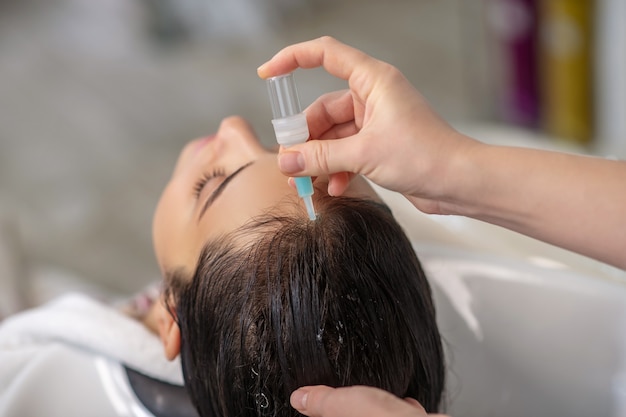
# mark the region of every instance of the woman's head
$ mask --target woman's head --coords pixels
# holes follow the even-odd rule
[[[177,269],[185,269],[189,275],[194,271],[201,251],[207,241],[236,229],[252,218],[267,211],[284,214],[289,213],[294,214],[305,210],[294,189],[288,185],[286,177],[279,172],[276,160],[276,154],[263,148],[249,125],[239,117],[231,117],[224,120],[216,134],[189,143],[181,153],[172,176],[163,193],[156,210],[153,223],[153,237],[157,259],[163,273]],[[377,200],[376,194],[362,178],[356,178],[344,195]],[[320,177],[315,180],[316,189],[314,199],[325,196],[327,179]]]
[[[336,386],[362,384],[383,388],[397,395],[414,397],[429,411],[437,410],[444,383],[443,354],[429,287],[411,245],[389,212],[362,183],[352,190],[354,197],[331,198],[316,188],[315,202],[319,219],[310,222],[294,191],[277,172],[275,158],[259,147],[247,159],[243,157],[232,166],[266,167],[247,182],[242,172],[239,176],[243,189],[253,181],[281,189],[262,203],[262,196],[253,196],[241,213],[234,213],[242,202],[241,187],[221,194],[222,214],[217,214],[218,199],[205,212],[212,220],[205,226],[194,223],[205,202],[189,203],[191,210],[182,202],[168,201],[170,211],[178,212],[175,225],[157,225],[168,217],[161,206],[155,217],[155,242],[160,264],[166,275],[165,297],[176,319],[161,327],[168,357],[174,357],[180,350],[187,388],[202,416],[285,416],[298,414],[288,406],[290,392],[302,385],[321,384]],[[184,198],[182,189],[172,190],[172,186],[184,188],[183,174],[176,172],[162,200]],[[174,227],[194,228],[199,229],[190,234],[201,243],[199,249],[185,241],[186,234]],[[187,146],[176,171],[193,169],[185,165]],[[219,146],[222,150],[238,143],[236,138],[232,143]],[[167,233],[159,228],[173,227]],[[173,240],[159,241],[167,235]],[[178,247],[180,241],[186,249]]]

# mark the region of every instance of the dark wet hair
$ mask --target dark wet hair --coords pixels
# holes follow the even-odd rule
[[[206,244],[192,279],[180,277],[166,280],[166,298],[175,304],[176,318],[181,331],[181,355],[185,384],[200,415],[213,417],[294,416],[299,414],[288,405],[291,392],[301,386],[322,384],[331,386],[368,385],[381,388],[401,397],[414,397],[430,412],[438,411],[444,387],[444,356],[429,285],[408,239],[389,211],[377,203],[361,199],[333,197],[317,201],[318,219],[310,222],[303,216],[264,216],[256,218],[235,232]]]

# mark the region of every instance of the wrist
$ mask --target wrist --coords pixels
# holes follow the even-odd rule
[[[439,185],[438,194],[435,199],[439,202],[439,214],[452,215],[461,215],[470,216],[477,198],[480,198],[483,181],[479,178],[482,174],[481,165],[481,158],[487,150],[489,146],[470,137],[455,131],[452,140],[453,146],[450,146],[442,160],[445,160],[442,170],[434,177]]]

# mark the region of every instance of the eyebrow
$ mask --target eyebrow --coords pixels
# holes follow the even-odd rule
[[[240,167],[232,173],[226,177],[222,183],[214,190],[208,198],[201,211],[198,217],[200,221],[206,211],[214,202],[221,194],[230,182],[239,174],[246,168],[253,164],[256,161],[251,161]]]

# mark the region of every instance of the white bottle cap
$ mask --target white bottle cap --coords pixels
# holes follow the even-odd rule
[[[309,136],[309,132],[305,113],[298,113],[296,115],[279,119],[272,120],[277,142],[281,145],[287,147],[297,144],[306,142]]]

